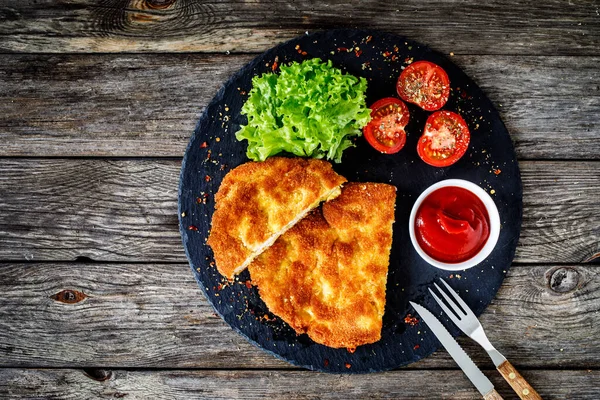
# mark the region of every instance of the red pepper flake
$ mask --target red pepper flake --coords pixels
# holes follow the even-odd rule
[[[356,351],[356,347],[352,347],[354,348],[347,348],[347,351],[352,354]]]
[[[328,359],[324,359],[324,362],[323,360],[324,367],[328,367],[329,365],[329,361]]]
[[[494,169],[493,172],[495,175],[499,175],[501,172],[501,170],[499,169]]]
[[[216,291],[221,291],[224,287],[225,286],[221,283],[220,282],[216,288]]]
[[[188,228],[188,230],[194,231],[198,231],[198,228],[196,226],[192,225],[191,224]]]
[[[396,54],[399,50],[398,46],[396,44],[394,47],[394,52],[396,52]]]
[[[338,47],[337,50],[339,52],[348,52],[348,49],[345,47]]]
[[[200,145],[200,148],[207,148],[208,146],[207,142],[206,141],[204,142]]]
[[[276,56],[272,66],[272,71],[274,72],[278,67],[278,56]]]
[[[365,43],[367,43],[371,41],[372,40],[372,36],[370,35],[368,36],[367,37]]]
[[[392,53],[388,51],[385,51],[383,54],[384,57],[388,57],[392,55]]]
[[[205,181],[208,182],[211,180],[211,177],[208,175],[205,176]]]
[[[398,56],[396,55],[392,55],[391,59],[392,61],[396,61],[398,58]]]
[[[244,282],[246,287],[249,289],[253,288],[252,287],[252,282],[249,280],[247,280]]]
[[[413,349],[414,350],[416,350],[420,348],[420,344],[419,346],[418,344],[414,346]]]
[[[304,55],[302,56],[306,56],[307,54],[307,52],[302,50],[300,47],[300,45],[296,45],[295,48],[299,54]]]
[[[345,363],[345,367],[348,369],[350,369],[352,365],[349,363]]]
[[[454,274],[451,274],[449,277],[449,279],[453,279],[454,278]]]
[[[362,51],[360,50],[356,50],[354,51],[356,56],[356,57],[360,57],[360,56],[362,53]]]
[[[415,317],[410,314],[406,314],[408,315],[404,318],[404,322],[409,325],[414,326],[419,323],[419,322],[418,318]]]

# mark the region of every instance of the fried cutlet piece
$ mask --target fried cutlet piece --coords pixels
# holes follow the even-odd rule
[[[382,319],[384,312],[387,276],[392,239],[396,193],[395,186],[376,183],[349,183],[344,185],[340,196],[326,203],[299,222],[249,265],[252,282],[257,285],[261,297],[271,312],[283,319],[299,334],[305,333],[316,342],[335,348],[350,348],[378,341],[381,337]]]
[[[281,235],[322,202],[338,196],[340,192],[340,186],[347,180],[334,172],[330,163],[321,160],[311,159],[272,157],[263,162],[249,162],[234,169],[225,176],[215,197],[215,211],[213,215],[210,235],[207,242],[213,250],[217,268],[221,274],[230,279],[246,268],[253,259],[271,245]]]

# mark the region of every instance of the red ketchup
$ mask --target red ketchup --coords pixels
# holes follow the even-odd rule
[[[424,200],[416,213],[415,226],[415,235],[422,250],[431,257],[438,261],[446,263],[460,263],[473,257],[482,249],[489,236],[489,216],[483,203],[475,194],[463,188],[452,186],[438,189],[428,195]]]

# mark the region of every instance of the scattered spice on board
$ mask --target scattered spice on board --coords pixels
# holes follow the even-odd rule
[[[420,345],[418,344],[414,346],[413,349],[414,350],[416,350],[420,348]]]
[[[252,287],[252,282],[249,280],[247,280],[244,282],[246,287],[249,289],[253,288]]]
[[[304,55],[302,56],[306,56],[307,54],[307,52],[302,50],[300,47],[300,45],[296,45],[295,48],[299,54]]]
[[[211,180],[211,177],[208,175],[205,176],[205,181],[208,182]]]
[[[495,175],[499,175],[501,172],[501,170],[499,169],[494,169],[493,171]]]
[[[354,347],[352,348],[347,348],[347,351],[352,354],[356,351],[356,348]]]
[[[414,326],[418,324],[419,322],[418,318],[415,317],[410,314],[406,314],[408,315],[404,318],[404,322],[409,325]]]
[[[351,367],[351,364],[349,363],[345,363],[345,367],[348,369],[352,368]]]
[[[196,226],[192,225],[191,224],[188,228],[188,230],[194,231],[198,231],[198,228]]]
[[[324,362],[323,360],[324,367],[328,367],[329,365],[329,361],[328,359],[324,359]]]
[[[204,142],[200,145],[200,148],[207,148],[208,146],[207,142],[206,141]]]

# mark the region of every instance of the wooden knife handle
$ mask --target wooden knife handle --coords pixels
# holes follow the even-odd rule
[[[543,400],[540,396],[533,388],[519,373],[510,362],[506,361],[497,367],[498,370],[504,378],[518,395],[520,399],[527,400]]]
[[[491,391],[485,395],[484,394],[484,399],[487,400],[503,400],[503,398],[498,393],[495,389],[491,389],[493,390]]]

